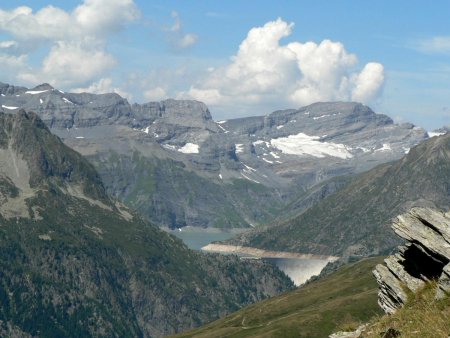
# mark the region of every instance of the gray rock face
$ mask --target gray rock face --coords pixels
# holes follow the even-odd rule
[[[204,226],[220,226],[225,218],[234,218],[234,223],[247,227],[268,222],[286,205],[292,201],[301,201],[297,208],[304,210],[312,200],[302,199],[298,192],[307,192],[327,180],[340,175],[349,175],[367,170],[379,164],[400,158],[412,147],[428,137],[424,130],[409,124],[397,125],[387,116],[375,113],[364,105],[352,102],[338,102],[318,103],[303,108],[277,111],[268,115],[214,122],[207,107],[202,102],[170,100],[130,105],[127,100],[115,94],[64,93],[46,84],[31,89],[0,84],[0,109],[6,112],[14,112],[21,108],[36,112],[50,128],[70,146],[88,157],[100,171],[110,193],[130,202],[153,221],[173,228],[189,225]],[[199,182],[191,193],[203,200],[211,201],[209,192],[202,188],[206,179],[214,191],[225,199],[220,206],[211,202],[205,205],[209,210],[220,209],[224,210],[207,221],[200,216],[204,211],[186,204],[182,194],[174,203],[174,194],[167,195],[165,191],[176,190],[181,176],[178,172],[167,179],[173,183],[173,189],[166,185],[163,191],[150,182],[150,175],[135,162],[137,158],[156,163],[170,161],[172,167],[181,167],[194,180]],[[248,185],[259,191],[264,198],[249,198]],[[121,159],[120,165],[113,161],[118,155]],[[130,194],[137,189],[141,191],[136,194]]]
[[[424,285],[425,281],[438,279],[438,287],[437,298],[441,297],[450,291],[450,218],[450,214],[427,208],[414,208],[405,214],[398,216],[391,227],[399,236],[407,241],[407,245],[399,248],[399,252],[387,258],[384,265],[378,265],[373,272],[380,286],[379,297],[379,304],[386,313],[392,313],[406,302],[408,290],[415,293]]]

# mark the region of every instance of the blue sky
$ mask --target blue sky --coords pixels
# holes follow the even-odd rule
[[[265,114],[277,109],[294,108],[320,100],[357,100],[369,105],[377,112],[384,113],[399,121],[409,121],[430,130],[450,123],[450,25],[448,21],[449,1],[348,1],[268,1],[264,0],[190,1],[97,0],[37,1],[2,1],[0,7],[0,81],[31,87],[45,81],[65,91],[119,92],[133,102],[143,102],[171,97],[204,100],[216,119]]]

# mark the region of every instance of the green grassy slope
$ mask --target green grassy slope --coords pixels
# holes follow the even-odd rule
[[[437,285],[436,282],[428,282],[424,287],[415,294],[410,294],[409,299],[403,308],[397,310],[394,314],[376,318],[369,323],[362,337],[367,338],[375,338],[384,336],[389,330],[399,333],[401,337],[441,338],[447,338],[450,333],[450,323],[449,319],[450,313],[450,296],[440,300],[435,299]]]
[[[224,318],[211,323],[195,330],[174,336],[174,338],[245,337],[325,337],[338,330],[356,328],[360,322],[365,322],[375,315],[383,313],[377,303],[378,286],[371,272],[377,263],[382,261],[382,257],[374,257],[344,266],[335,272],[319,280],[310,283],[294,291],[266,300],[245,308]]]

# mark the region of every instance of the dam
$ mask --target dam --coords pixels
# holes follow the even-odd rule
[[[249,247],[211,243],[201,248],[202,251],[209,252],[213,252],[225,254],[235,254],[241,257],[241,259],[261,259],[274,264],[288,276],[290,277],[296,286],[300,286],[313,276],[319,275],[323,268],[330,262],[336,261],[339,257],[288,252],[272,251]]]

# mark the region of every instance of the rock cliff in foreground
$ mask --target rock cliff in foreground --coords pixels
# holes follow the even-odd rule
[[[385,265],[378,264],[374,273],[380,286],[379,297],[379,304],[386,313],[393,313],[407,301],[409,291],[416,292],[429,280],[438,280],[438,285],[436,297],[441,298],[450,291],[450,212],[446,213],[427,208],[413,208],[408,212],[397,217],[392,226],[396,234],[407,241],[406,245],[399,247],[399,252],[385,259]]]

